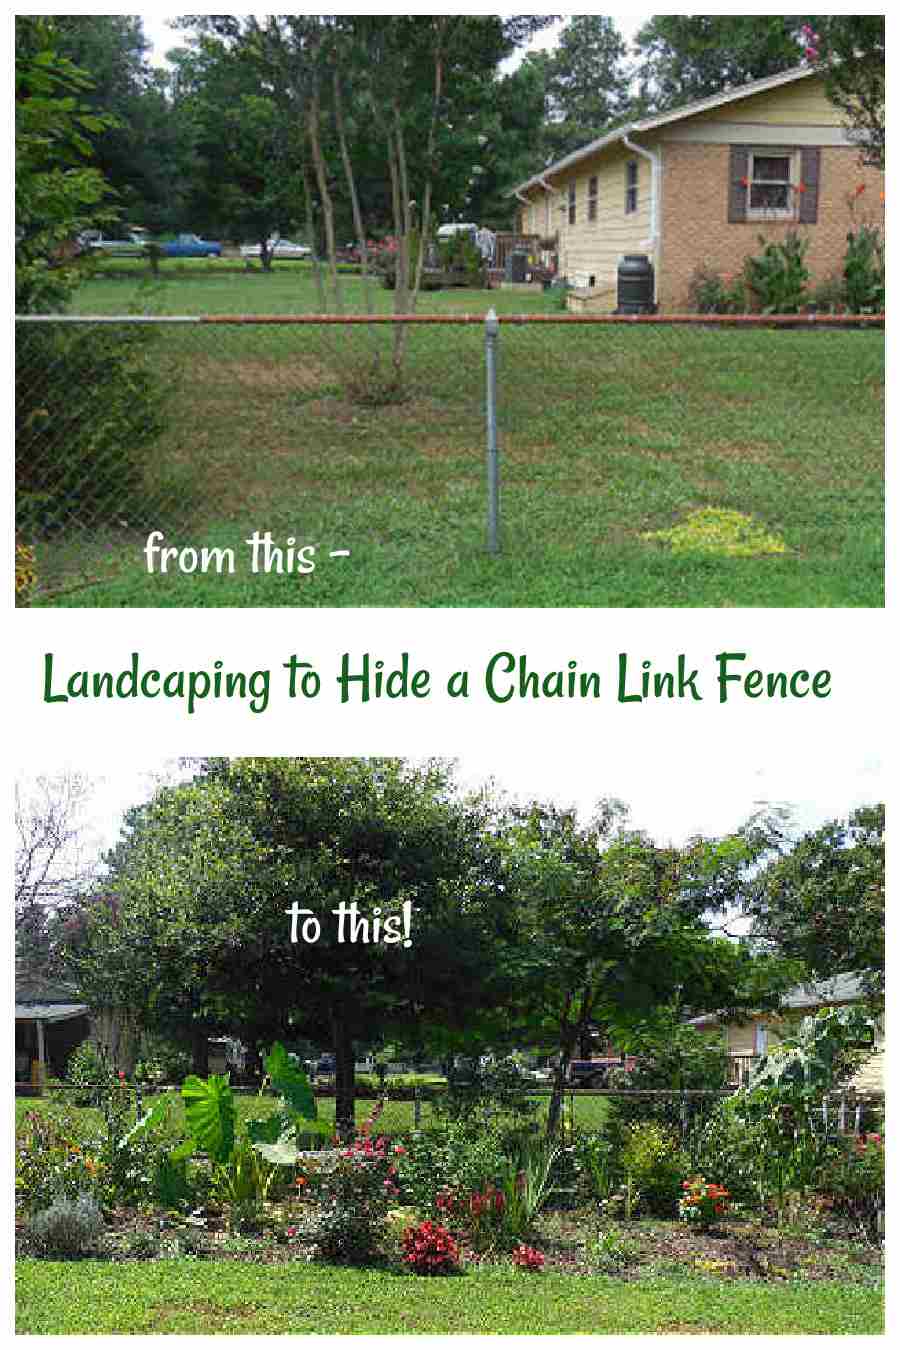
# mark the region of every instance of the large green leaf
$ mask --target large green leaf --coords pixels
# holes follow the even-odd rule
[[[142,1116],[120,1141],[119,1147],[125,1147],[138,1134],[152,1129],[163,1120],[173,1099],[170,1093],[160,1098],[146,1114]]]
[[[317,1119],[317,1110],[315,1098],[308,1076],[296,1066],[281,1043],[276,1042],[265,1059],[265,1069],[270,1078],[274,1090],[283,1097],[293,1111],[304,1119],[313,1120]]]
[[[233,1151],[235,1128],[235,1107],[229,1076],[212,1075],[205,1081],[191,1074],[184,1082],[181,1095],[184,1101],[190,1139],[172,1155],[176,1161],[198,1150],[204,1150],[212,1161],[223,1165],[227,1163]]]

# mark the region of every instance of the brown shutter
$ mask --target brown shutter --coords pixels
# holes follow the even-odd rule
[[[801,178],[805,191],[801,194],[798,217],[801,224],[816,224],[818,220],[819,188],[820,180],[821,153],[820,148],[808,147],[802,150]]]
[[[743,181],[747,179],[749,172],[750,152],[748,146],[731,146],[728,199],[728,223],[742,223],[746,221],[749,192]]]

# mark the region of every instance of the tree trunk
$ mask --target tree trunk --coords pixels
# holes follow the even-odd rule
[[[193,1071],[198,1077],[205,1078],[209,1076],[209,1044],[207,1027],[203,1023],[194,1022],[192,1026],[191,1038]]]
[[[568,1069],[572,1058],[578,1034],[576,1028],[566,1028],[561,1037],[561,1048],[554,1076],[553,1086],[548,1113],[547,1128],[547,1139],[552,1142],[556,1138],[559,1128],[562,1111],[564,1091]]]
[[[335,1058],[335,1110],[336,1132],[343,1140],[350,1141],[355,1133],[355,1065],[353,1041],[347,1022],[340,1011],[333,1016],[333,1046]]]

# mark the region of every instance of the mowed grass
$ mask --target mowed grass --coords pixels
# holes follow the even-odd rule
[[[50,603],[87,606],[857,607],[883,604],[884,333],[876,331],[800,331],[523,325],[506,323],[500,337],[501,555],[487,554],[483,334],[482,325],[417,327],[407,331],[407,397],[403,403],[369,407],[355,396],[370,389],[374,354],[385,364],[393,335],[385,328],[179,327],[161,331],[147,353],[166,381],[166,431],[148,456],[145,517],[99,536],[76,531],[38,548],[38,569]],[[269,277],[205,263],[142,291],[136,268],[122,262],[78,291],[78,309],[85,314],[123,313],[133,306],[171,314],[306,314],[319,308],[309,268],[286,263]],[[707,508],[745,514],[784,545],[784,553],[753,557],[675,552],[652,536]],[[168,546],[233,550],[235,574],[147,575],[141,548],[149,528],[163,529]],[[422,296],[420,312],[550,313],[559,302],[545,294],[453,291]],[[270,531],[276,544],[315,547],[315,571],[307,575],[252,574],[246,540],[253,531]],[[343,278],[347,313],[363,309],[362,283]],[[374,290],[376,307],[389,310],[390,294]],[[71,590],[78,573],[92,584]]]
[[[607,1112],[607,1099],[575,1092],[565,1097],[566,1117],[573,1110],[578,1127],[588,1130],[600,1128]],[[389,1097],[378,1122],[378,1130],[388,1135],[407,1135],[415,1128],[414,1104],[410,1101],[392,1101]],[[100,1129],[103,1123],[100,1111],[89,1107],[65,1106],[73,1131],[80,1138],[88,1137],[92,1131]],[[265,1117],[277,1108],[277,1100],[270,1096],[261,1098],[254,1093],[236,1096],[238,1120]],[[34,1111],[41,1113],[54,1112],[60,1105],[57,1093],[41,1098],[16,1098],[15,1106],[16,1126],[20,1124],[27,1113]],[[173,1138],[181,1139],[184,1134],[183,1103],[174,1093],[168,1128]],[[355,1103],[356,1124],[362,1124],[370,1115],[376,1104],[374,1099],[358,1097]],[[333,1098],[317,1098],[318,1117],[331,1125],[335,1117],[335,1102]],[[420,1111],[420,1126],[425,1129],[433,1122],[431,1103],[423,1100]],[[534,1098],[539,1105],[534,1119],[544,1120],[549,1100],[548,1096]],[[144,1105],[145,1111],[155,1099],[145,1095]]]
[[[292,1334],[491,1335],[718,1334],[804,1334],[879,1335],[884,1331],[881,1291],[837,1282],[786,1283],[779,1285],[697,1278],[650,1277],[628,1284],[601,1276],[577,1278],[549,1273],[533,1276],[502,1266],[486,1267],[459,1278],[427,1279],[376,1270],[355,1270],[311,1265],[263,1266],[180,1260],[142,1264],[22,1260],[16,1267],[17,1331],[21,1334]]]

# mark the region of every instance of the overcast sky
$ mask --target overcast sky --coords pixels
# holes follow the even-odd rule
[[[459,757],[459,780],[473,788],[491,780],[520,801],[536,797],[575,807],[586,817],[601,797],[620,797],[631,809],[631,824],[648,832],[657,842],[680,844],[696,834],[715,836],[740,827],[761,803],[791,805],[799,828],[808,829],[846,814],[857,806],[884,800],[886,789],[884,766],[879,755],[836,743],[827,758],[812,760],[787,743],[781,750],[768,740],[755,759],[751,750],[742,762],[730,758],[727,765],[710,753],[706,778],[679,771],[677,755],[662,759],[651,773],[645,756],[618,758],[606,769],[593,755],[564,754],[554,757],[534,753],[533,747],[485,747],[483,752],[467,752]],[[85,818],[85,844],[96,851],[108,848],[118,836],[122,815],[130,806],[149,799],[159,781],[176,779],[184,773],[176,759],[149,759],[137,763],[100,756],[69,761],[47,755],[31,762],[18,776],[24,787],[36,773],[52,776],[66,769],[76,769],[91,779],[95,788]]]
[[[165,53],[174,46],[181,45],[183,36],[167,27],[167,23],[176,16],[153,14],[141,14],[145,34],[154,47],[150,58],[157,64],[163,63]],[[612,16],[625,40],[630,41],[650,15],[632,13]],[[549,48],[555,45],[561,24],[537,36],[532,45],[535,48]]]

